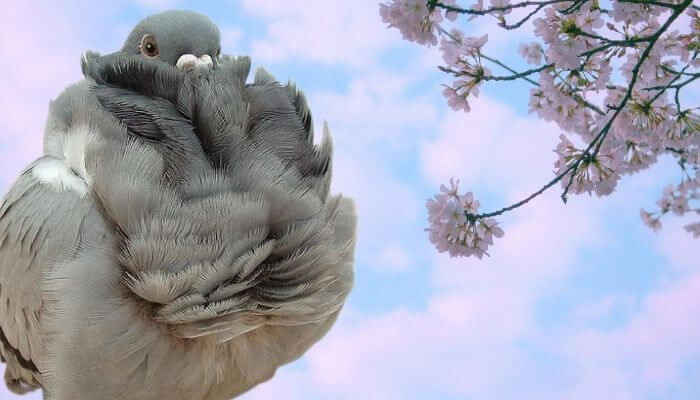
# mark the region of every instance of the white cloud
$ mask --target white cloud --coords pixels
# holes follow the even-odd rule
[[[355,75],[346,90],[336,91],[327,90],[311,92],[308,98],[316,123],[316,132],[322,132],[321,121],[328,120],[332,136],[334,151],[333,169],[334,173],[332,189],[355,199],[359,218],[358,251],[368,251],[373,255],[367,260],[376,267],[405,270],[411,266],[397,246],[408,238],[421,237],[425,212],[424,201],[394,166],[392,160],[405,159],[414,160],[416,136],[422,133],[420,128],[429,129],[435,121],[436,113],[431,104],[423,99],[410,97],[406,94],[415,82],[407,74],[390,74],[380,68]]]
[[[399,243],[390,243],[379,250],[371,264],[376,268],[384,271],[393,272],[403,272],[412,268],[414,264],[411,253],[404,246]]]
[[[341,65],[356,68],[371,66],[375,61],[376,54],[392,40],[391,36],[386,34],[386,26],[380,21],[378,2],[370,0],[351,1],[295,2],[282,0],[266,1],[242,0],[241,5],[247,13],[263,18],[269,22],[266,38],[252,42],[252,55],[256,60],[273,61],[293,61],[314,62],[329,65]]]
[[[414,227],[422,216],[423,208],[422,202],[417,195],[415,189],[409,185],[398,180],[393,173],[382,161],[375,152],[367,151],[363,154],[350,148],[346,149],[337,148],[334,155],[333,166],[334,172],[332,190],[337,193],[342,193],[354,199],[356,204],[358,219],[358,248],[365,246],[372,249],[382,245],[387,239],[392,240],[403,237],[406,233],[406,226]]]
[[[180,2],[177,0],[134,0],[134,2],[142,7],[152,9],[159,10],[163,10],[171,8]]]
[[[347,136],[339,139],[344,142],[354,142],[358,147],[378,146],[377,141],[385,141],[380,145],[387,146],[398,145],[407,141],[415,142],[417,135],[425,135],[436,121],[436,111],[433,105],[424,99],[412,97],[406,94],[414,80],[409,76],[389,73],[381,70],[375,71],[355,77],[350,83],[346,93],[330,91],[318,91],[311,93],[310,98],[315,116],[321,116],[330,123],[331,129],[343,131]]]
[[[700,264],[700,251],[697,250],[700,246],[699,240],[694,238],[691,234],[684,230],[683,226],[698,219],[697,215],[681,218],[670,215],[664,218],[663,234],[659,238],[657,248],[662,254],[665,254],[670,264],[676,272],[684,273],[697,271]]]
[[[571,313],[570,318],[573,323],[580,324],[593,324],[601,322],[606,322],[613,318],[615,313],[621,311],[630,311],[636,304],[635,297],[629,294],[609,294],[593,300],[593,301],[577,305]]]
[[[470,113],[450,112],[438,127],[437,135],[434,139],[424,142],[421,153],[423,171],[433,183],[445,183],[452,176],[461,180],[465,190],[479,183],[491,188],[523,188],[533,189],[545,183],[544,179],[552,179],[551,174],[556,157],[552,151],[556,145],[560,131],[553,125],[532,117],[520,117],[508,106],[484,96],[471,101],[472,109]]]
[[[238,54],[237,48],[239,44],[242,34],[241,30],[231,27],[220,27],[221,38],[222,54]]]

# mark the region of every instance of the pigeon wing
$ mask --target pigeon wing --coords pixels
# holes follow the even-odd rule
[[[48,156],[39,159],[30,165],[12,186],[0,205],[0,292],[0,351],[7,365],[6,382],[11,390],[21,393],[28,389],[38,387],[41,381],[40,365],[42,350],[41,336],[42,292],[42,279],[55,263],[66,261],[78,256],[89,240],[94,239],[97,235],[95,231],[99,216],[90,205],[86,186],[61,160]]]

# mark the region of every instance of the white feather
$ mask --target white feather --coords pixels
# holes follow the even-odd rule
[[[71,168],[65,161],[52,158],[48,158],[38,163],[32,170],[32,174],[41,182],[51,187],[57,191],[72,191],[78,193],[81,197],[85,197],[89,191],[89,187],[81,177],[75,174]]]
[[[213,61],[210,56],[206,54],[200,57],[199,58],[191,54],[184,54],[177,60],[176,67],[180,70],[184,72],[190,72],[198,70],[210,70],[213,66]]]
[[[66,190],[70,188],[84,196],[91,185],[91,178],[87,171],[85,159],[87,148],[97,135],[88,127],[84,125],[80,125],[66,132],[56,132],[48,137],[46,148],[46,152],[55,162],[49,162],[39,171],[34,174],[43,182],[51,184],[58,190]]]

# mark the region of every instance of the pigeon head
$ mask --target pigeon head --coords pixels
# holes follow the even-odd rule
[[[189,11],[177,10],[171,10],[149,16],[139,22],[129,35],[125,42],[121,52],[128,55],[138,55],[166,63],[185,72],[203,68],[208,69],[212,67],[214,61],[221,53],[219,28],[207,17],[201,14]]]

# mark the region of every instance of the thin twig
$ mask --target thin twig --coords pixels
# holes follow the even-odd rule
[[[448,12],[453,12],[472,15],[485,15],[497,12],[502,12],[524,7],[535,6],[545,6],[547,5],[565,2],[569,2],[571,0],[559,0],[537,1],[525,1],[520,3],[512,4],[501,7],[492,7],[482,10],[466,9],[459,7],[444,4],[436,0],[428,0],[427,5],[430,11],[436,7],[441,8]]]
[[[518,28],[521,26],[544,7],[547,5],[545,4],[539,6],[532,11],[518,22],[514,24],[509,24],[505,23],[505,19],[503,22],[500,26],[505,29],[508,30],[513,30]]]
[[[679,4],[674,4],[657,1],[651,0],[616,0],[622,3],[628,3],[644,5],[654,5],[671,9],[677,9],[679,6]]]

